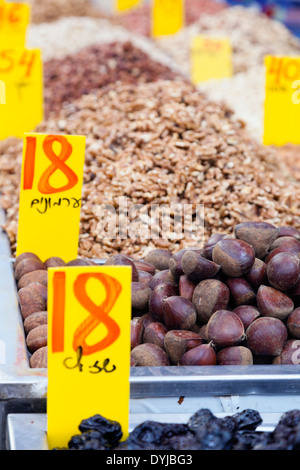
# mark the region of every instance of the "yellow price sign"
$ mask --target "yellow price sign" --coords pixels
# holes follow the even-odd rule
[[[17,255],[27,251],[36,253],[43,261],[52,256],[59,256],[67,262],[77,257],[80,223],[80,216],[85,150],[85,136],[55,135],[46,135],[34,133],[24,135],[23,155],[20,194],[17,246]]]
[[[127,438],[129,426],[130,370],[130,331],[131,309],[131,267],[85,266],[81,267],[49,268],[48,273],[48,349],[47,434],[50,449],[57,447],[66,447],[71,436],[78,433],[78,427],[81,421],[97,414],[121,424],[123,435],[122,441]]]
[[[0,108],[0,140],[12,136],[22,138],[24,133],[32,131],[43,119],[43,68],[40,50],[35,50],[7,48],[8,49],[0,49],[0,81],[5,83],[6,95],[6,104]]]
[[[202,36],[196,36],[192,39],[191,46],[191,77],[192,81],[195,85],[213,79],[229,78],[233,75],[232,58],[232,50],[231,43],[229,38],[217,38]]]
[[[141,5],[142,4],[142,0],[115,0],[115,8],[116,12],[125,12]]]
[[[299,92],[298,88],[300,85],[300,57],[281,57],[267,56],[265,59],[265,71],[266,75],[265,82],[264,124],[263,144],[267,145],[275,145],[280,146],[289,143],[296,144],[300,144],[300,136],[299,129],[300,115]]]
[[[152,0],[152,36],[156,37],[175,34],[184,26],[184,0]]]
[[[7,3],[4,1],[0,3],[0,48],[2,49],[6,47],[12,48],[17,47],[25,47],[26,43],[26,33],[27,29],[30,19],[30,6],[25,3],[19,3],[15,2],[11,3]]]

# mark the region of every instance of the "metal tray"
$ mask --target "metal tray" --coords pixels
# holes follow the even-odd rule
[[[300,367],[296,365],[255,365],[251,366],[220,366],[182,367],[174,366],[168,367],[132,368],[130,377],[131,397],[136,399],[162,397],[173,397],[177,399],[182,396],[187,397],[273,395],[300,395]],[[46,396],[47,390],[47,369],[30,369],[21,315],[19,308],[17,292],[14,276],[10,245],[5,233],[0,230],[0,400],[12,398],[41,398]],[[4,220],[4,214],[0,211],[0,222]]]

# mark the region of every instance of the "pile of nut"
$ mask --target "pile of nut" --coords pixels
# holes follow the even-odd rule
[[[278,226],[263,222],[245,222],[235,226],[235,236],[215,232],[202,247],[186,248],[174,254],[165,249],[154,249],[141,259],[120,254],[109,257],[103,264],[111,266],[127,265],[131,267],[132,273],[131,366],[174,366],[281,364],[300,364],[297,356],[300,333],[300,231],[292,227]],[[30,358],[30,365],[34,368],[47,367],[47,268],[55,266],[94,265],[95,261],[79,259],[66,263],[60,258],[50,258],[43,263],[34,253],[23,253],[16,258],[14,271],[18,290],[18,295]]]
[[[214,15],[204,15],[195,23],[184,29],[174,36],[160,39],[158,43],[163,50],[169,54],[180,67],[183,73],[189,76],[190,72],[190,45],[193,37],[200,34],[218,37],[229,37],[231,41],[233,50],[233,64],[235,73],[244,72],[257,65],[263,65],[265,55],[281,55],[286,56],[295,55],[299,55],[300,47],[299,39],[292,34],[282,23],[269,18],[263,14],[241,6],[227,8],[220,12]]]
[[[145,52],[135,47],[131,42],[116,42],[85,47],[73,55],[69,55],[61,59],[52,59],[44,63],[44,106],[45,118],[47,119],[51,112],[59,112],[64,103],[70,103],[81,96],[103,87],[111,83],[124,82],[122,83],[153,82],[161,79],[170,80],[174,79],[178,75],[166,66],[156,61],[153,61]]]
[[[233,118],[229,109],[210,102],[191,85],[185,82],[175,80],[133,85],[127,84],[113,84],[90,95],[85,95],[39,126],[36,130],[41,133],[83,135],[87,136],[82,198],[79,255],[88,258],[105,258],[110,255],[121,252],[128,255],[143,256],[154,247],[165,248],[173,252],[203,242],[213,233],[219,231],[231,234],[235,225],[246,220],[267,221],[276,225],[291,225],[300,228],[300,189],[274,150],[266,149],[243,136],[240,123]],[[11,139],[0,144],[0,169],[1,205],[6,211],[7,220],[4,227],[9,237],[13,254],[16,247],[19,190],[22,154],[22,141]],[[152,205],[160,211],[162,205],[170,208],[170,232],[164,230],[161,217],[153,230],[154,234],[151,238],[144,236],[142,222],[134,235],[121,233],[121,222],[117,220],[115,237],[107,236],[102,226],[105,219],[103,212],[107,205],[115,208],[118,217],[119,199],[125,197],[133,224],[142,220],[129,209],[139,204],[143,206],[143,215],[148,220]],[[204,230],[187,230],[174,239],[174,205],[187,206],[196,212],[199,205],[204,207]]]
[[[262,222],[246,222],[235,226],[235,237],[219,233],[214,234],[202,248],[184,249],[173,255],[169,251],[153,250],[141,261],[132,261],[132,312],[134,316],[131,323],[131,366],[206,365],[299,364],[300,314],[300,231],[290,227],[278,227]],[[128,260],[118,255],[109,260],[106,264],[128,264]]]
[[[52,22],[62,17],[73,16],[85,16],[98,14],[99,15],[101,14],[99,10],[93,7],[90,0],[68,0],[67,2],[64,0],[29,0],[31,7],[31,21],[35,24],[45,23],[48,22]]]

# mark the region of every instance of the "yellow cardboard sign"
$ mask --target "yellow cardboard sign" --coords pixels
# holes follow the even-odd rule
[[[184,10],[184,0],[152,0],[152,36],[156,37],[175,34],[184,26],[184,17],[185,19]]]
[[[191,48],[191,77],[192,81],[195,85],[213,79],[229,78],[233,75],[232,58],[232,50],[231,43],[229,38],[217,38],[198,35],[192,39]]]
[[[35,50],[7,48],[8,49],[0,49],[0,81],[5,82],[6,94],[6,105],[0,107],[0,140],[12,136],[22,138],[24,133],[32,131],[43,119],[43,70],[40,50]]]
[[[6,48],[25,47],[26,43],[26,33],[27,29],[30,19],[30,6],[25,3],[16,3],[18,2],[7,3],[4,1],[0,3],[0,49]]]
[[[85,136],[57,135],[46,135],[34,133],[28,133],[24,137],[22,171],[20,193],[17,247],[17,255],[26,252],[35,252],[44,262],[48,257],[59,256],[66,262],[76,258],[78,254],[78,246],[83,172],[85,152]]]
[[[130,330],[131,308],[131,267],[87,266],[83,267],[51,268],[48,271],[48,375],[47,410],[47,433],[49,448],[66,447],[71,436],[79,433],[78,427],[81,421],[98,414],[108,419],[117,421],[122,425],[123,440],[127,438],[129,425],[130,371]]]
[[[141,5],[142,4],[142,0],[115,0],[115,8],[116,12],[125,12]]]
[[[263,143],[266,145],[276,145],[280,146],[289,143],[296,144],[300,144],[300,134],[299,130],[300,114],[299,85],[300,87],[300,57],[281,57],[267,56],[265,59],[265,74],[266,72],[265,87],[264,120],[264,126]]]

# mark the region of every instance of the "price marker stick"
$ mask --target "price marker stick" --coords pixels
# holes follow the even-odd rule
[[[263,143],[266,145],[275,145],[280,146],[288,143],[295,144],[300,144],[299,121],[300,123],[300,94],[299,90],[300,84],[300,57],[283,57],[267,56],[265,59],[265,92],[264,115],[264,124]]]
[[[1,48],[7,47],[11,48],[20,47],[25,47],[26,43],[26,33],[27,29],[30,19],[30,14],[31,10],[30,5],[23,3],[18,3],[16,2],[8,3],[4,1],[0,3],[0,44]]]
[[[185,9],[184,0],[152,0],[152,36],[157,37],[175,34],[184,26],[184,20],[185,16],[184,13]]]
[[[142,4],[142,0],[115,0],[115,10],[117,13],[121,13],[126,12],[139,6]]]
[[[192,82],[196,85],[207,80],[216,79],[229,78],[233,75],[232,58],[232,50],[231,43],[229,38],[216,38],[204,36],[196,36],[192,39],[191,48],[191,76]]]
[[[93,266],[75,267],[49,268],[48,273],[48,379],[47,406],[47,432],[49,447],[66,447],[71,437],[79,433],[78,428],[81,421],[97,414],[121,423],[124,441],[128,436],[129,423],[130,373],[130,331],[131,309],[131,267]]]
[[[43,70],[41,54],[40,50],[30,50],[22,48],[6,48],[0,50],[0,80],[6,84],[6,106],[0,108],[0,140],[12,136],[22,138],[25,132],[30,132],[43,120]]]
[[[52,256],[59,256],[66,262],[76,258],[78,254],[78,246],[82,187],[83,181],[83,172],[85,152],[85,136],[57,135],[47,135],[32,133],[24,135],[23,156],[20,193],[18,234],[17,241],[17,256],[24,252],[35,252],[43,261]]]

